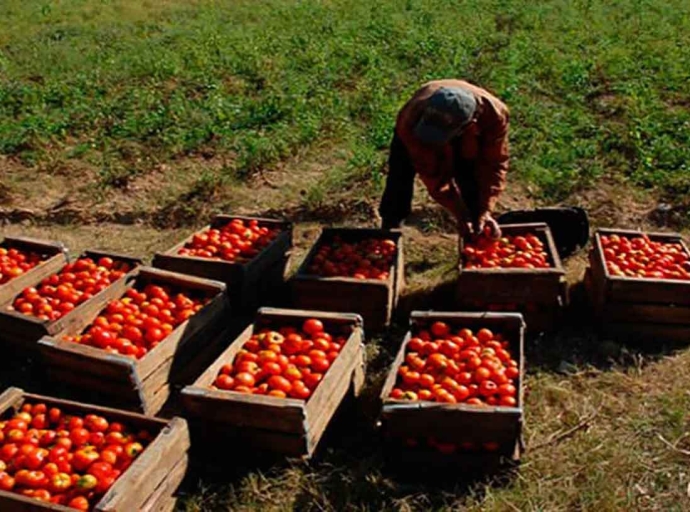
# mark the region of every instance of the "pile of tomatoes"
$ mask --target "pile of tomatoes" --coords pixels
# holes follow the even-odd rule
[[[543,242],[534,234],[512,236],[508,235],[496,240],[486,235],[482,234],[473,241],[466,243],[463,249],[463,267],[467,269],[488,268],[522,268],[526,269],[547,268],[551,266],[548,253],[545,248]]]
[[[263,226],[256,220],[245,221],[240,219],[234,219],[227,224],[218,228],[212,228],[193,235],[192,240],[178,251],[178,255],[218,259],[230,262],[243,262],[251,260],[279,234],[280,229]]]
[[[92,414],[83,416],[65,414],[60,408],[50,408],[43,404],[24,404],[21,411],[8,420],[0,421],[0,490],[13,492],[35,499],[84,511],[89,510],[141,453],[153,437],[146,431],[135,432],[122,423],[110,422],[104,417]]]
[[[499,335],[484,327],[476,332],[466,328],[453,332],[447,324],[439,321],[432,324],[429,330],[421,330],[408,342],[404,364],[399,368],[397,384],[389,396],[395,400],[432,401],[446,403],[461,403],[478,406],[502,406],[515,407],[517,403],[517,380],[519,376],[519,365],[509,350],[509,343]]]
[[[131,265],[122,261],[116,261],[108,257],[102,257],[97,262],[90,258],[81,258],[64,266],[61,271],[43,280],[38,287],[31,287],[24,289],[9,308],[25,315],[34,316],[42,320],[54,321],[65,315],[107,287],[132,269]]]
[[[325,331],[321,320],[311,318],[303,323],[301,331],[291,327],[283,327],[276,330],[263,329],[254,335],[245,344],[232,362],[223,366],[213,384],[215,388],[245,393],[274,396],[283,398],[288,397],[305,400],[309,398],[321,381],[347,340],[346,336],[334,336]]]
[[[315,275],[329,277],[350,277],[358,279],[365,279],[388,280],[396,253],[396,245],[394,241],[389,239],[368,239],[357,242],[349,243],[344,242],[341,238],[335,237],[331,243],[322,245],[308,264],[308,273]]]
[[[207,303],[209,299],[192,296],[166,286],[148,284],[140,291],[135,288],[128,289],[123,297],[112,301],[83,333],[75,336],[65,336],[63,340],[100,348],[112,353],[125,355],[140,359],[167,337],[176,327],[194,315]]]
[[[600,238],[608,271],[612,275],[622,277],[651,278],[659,278],[681,280],[690,280],[690,257],[680,243],[659,242],[651,240],[647,235],[635,236],[631,237],[622,235],[614,234],[610,235],[602,235]]]
[[[34,252],[24,251],[14,248],[10,248],[0,247],[0,285],[4,284],[28,271],[36,266],[44,260],[45,256]]]

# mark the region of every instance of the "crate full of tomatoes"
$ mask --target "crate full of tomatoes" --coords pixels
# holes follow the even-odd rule
[[[381,393],[382,408],[381,423],[385,438],[388,457],[416,460],[423,464],[465,464],[469,466],[493,466],[504,460],[519,460],[522,448],[524,358],[523,353],[524,321],[518,313],[458,313],[412,312],[410,327],[388,375]]]
[[[284,284],[284,277],[292,244],[292,224],[286,221],[233,215],[219,215],[214,217],[209,225],[191,235],[167,251],[154,255],[153,266],[159,268],[223,282],[227,285],[227,292],[234,307],[246,312],[252,311],[259,305],[270,301]]]
[[[548,225],[541,223],[501,225],[502,237],[494,240],[485,233],[464,242],[461,251],[461,262],[456,290],[456,304],[461,310],[519,312],[524,315],[529,331],[547,330],[553,327],[567,301],[567,288],[564,269],[557,251]]]
[[[25,287],[6,297],[0,308],[0,328],[2,339],[29,349],[34,348],[36,342],[43,336],[58,332],[78,319],[83,308],[90,304],[99,304],[106,296],[106,290],[117,282],[122,282],[127,275],[141,264],[141,260],[132,257],[97,251],[86,251],[68,263],[65,262],[48,275],[34,274],[30,282],[25,282]]]
[[[404,286],[403,236],[401,232],[359,228],[324,228],[292,280],[291,287],[293,305],[300,308],[340,312],[353,312],[362,316],[366,330],[378,330],[390,324],[393,311]]]
[[[182,401],[189,418],[193,418],[198,426],[201,444],[209,443],[213,446],[252,446],[260,449],[293,456],[311,456],[338,407],[349,393],[358,394],[364,380],[363,333],[361,317],[351,314],[261,308],[255,320],[199,378],[196,382],[182,391]]]
[[[116,410],[27,393],[17,388],[10,388],[0,395],[0,509],[4,512],[45,511],[92,511],[96,512],[135,511],[143,512],[172,511],[176,501],[174,495],[186,472],[188,463],[189,435],[186,422],[182,419],[162,420]]]
[[[62,330],[39,340],[39,348],[48,377],[58,383],[69,387],[71,392],[91,392],[110,404],[151,414],[156,414],[170,397],[174,385],[194,372],[192,361],[199,361],[198,355],[209,351],[216,336],[222,329],[229,307],[225,293],[225,284],[147,267],[140,267],[125,279],[108,288],[102,300],[90,303],[82,309],[79,317]]]
[[[0,244],[0,306],[10,301],[22,290],[36,282],[56,272],[67,263],[67,251],[61,243],[21,237],[5,237]]]
[[[637,231],[614,229],[599,229],[595,234],[589,257],[590,264],[585,280],[596,312],[602,326],[608,332],[625,336],[682,342],[690,340],[690,252],[681,235],[673,233],[645,233]]]

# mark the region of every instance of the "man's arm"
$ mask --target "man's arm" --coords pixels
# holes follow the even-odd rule
[[[397,228],[410,213],[412,204],[415,172],[405,145],[395,132],[390,146],[389,163],[389,170],[384,191],[379,208],[379,213],[382,218],[382,229],[388,229]]]

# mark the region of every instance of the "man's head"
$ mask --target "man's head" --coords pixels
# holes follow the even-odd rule
[[[473,119],[476,109],[476,98],[471,92],[458,88],[441,87],[428,98],[420,119],[415,128],[415,133],[418,138],[426,143],[439,145],[447,142],[459,134]]]

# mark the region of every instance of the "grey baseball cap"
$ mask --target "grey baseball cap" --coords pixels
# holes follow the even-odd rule
[[[435,144],[441,144],[446,142],[464,126],[468,124],[472,119],[476,110],[476,98],[472,93],[460,88],[441,87],[426,100],[425,108],[415,128],[415,133],[422,141]]]

